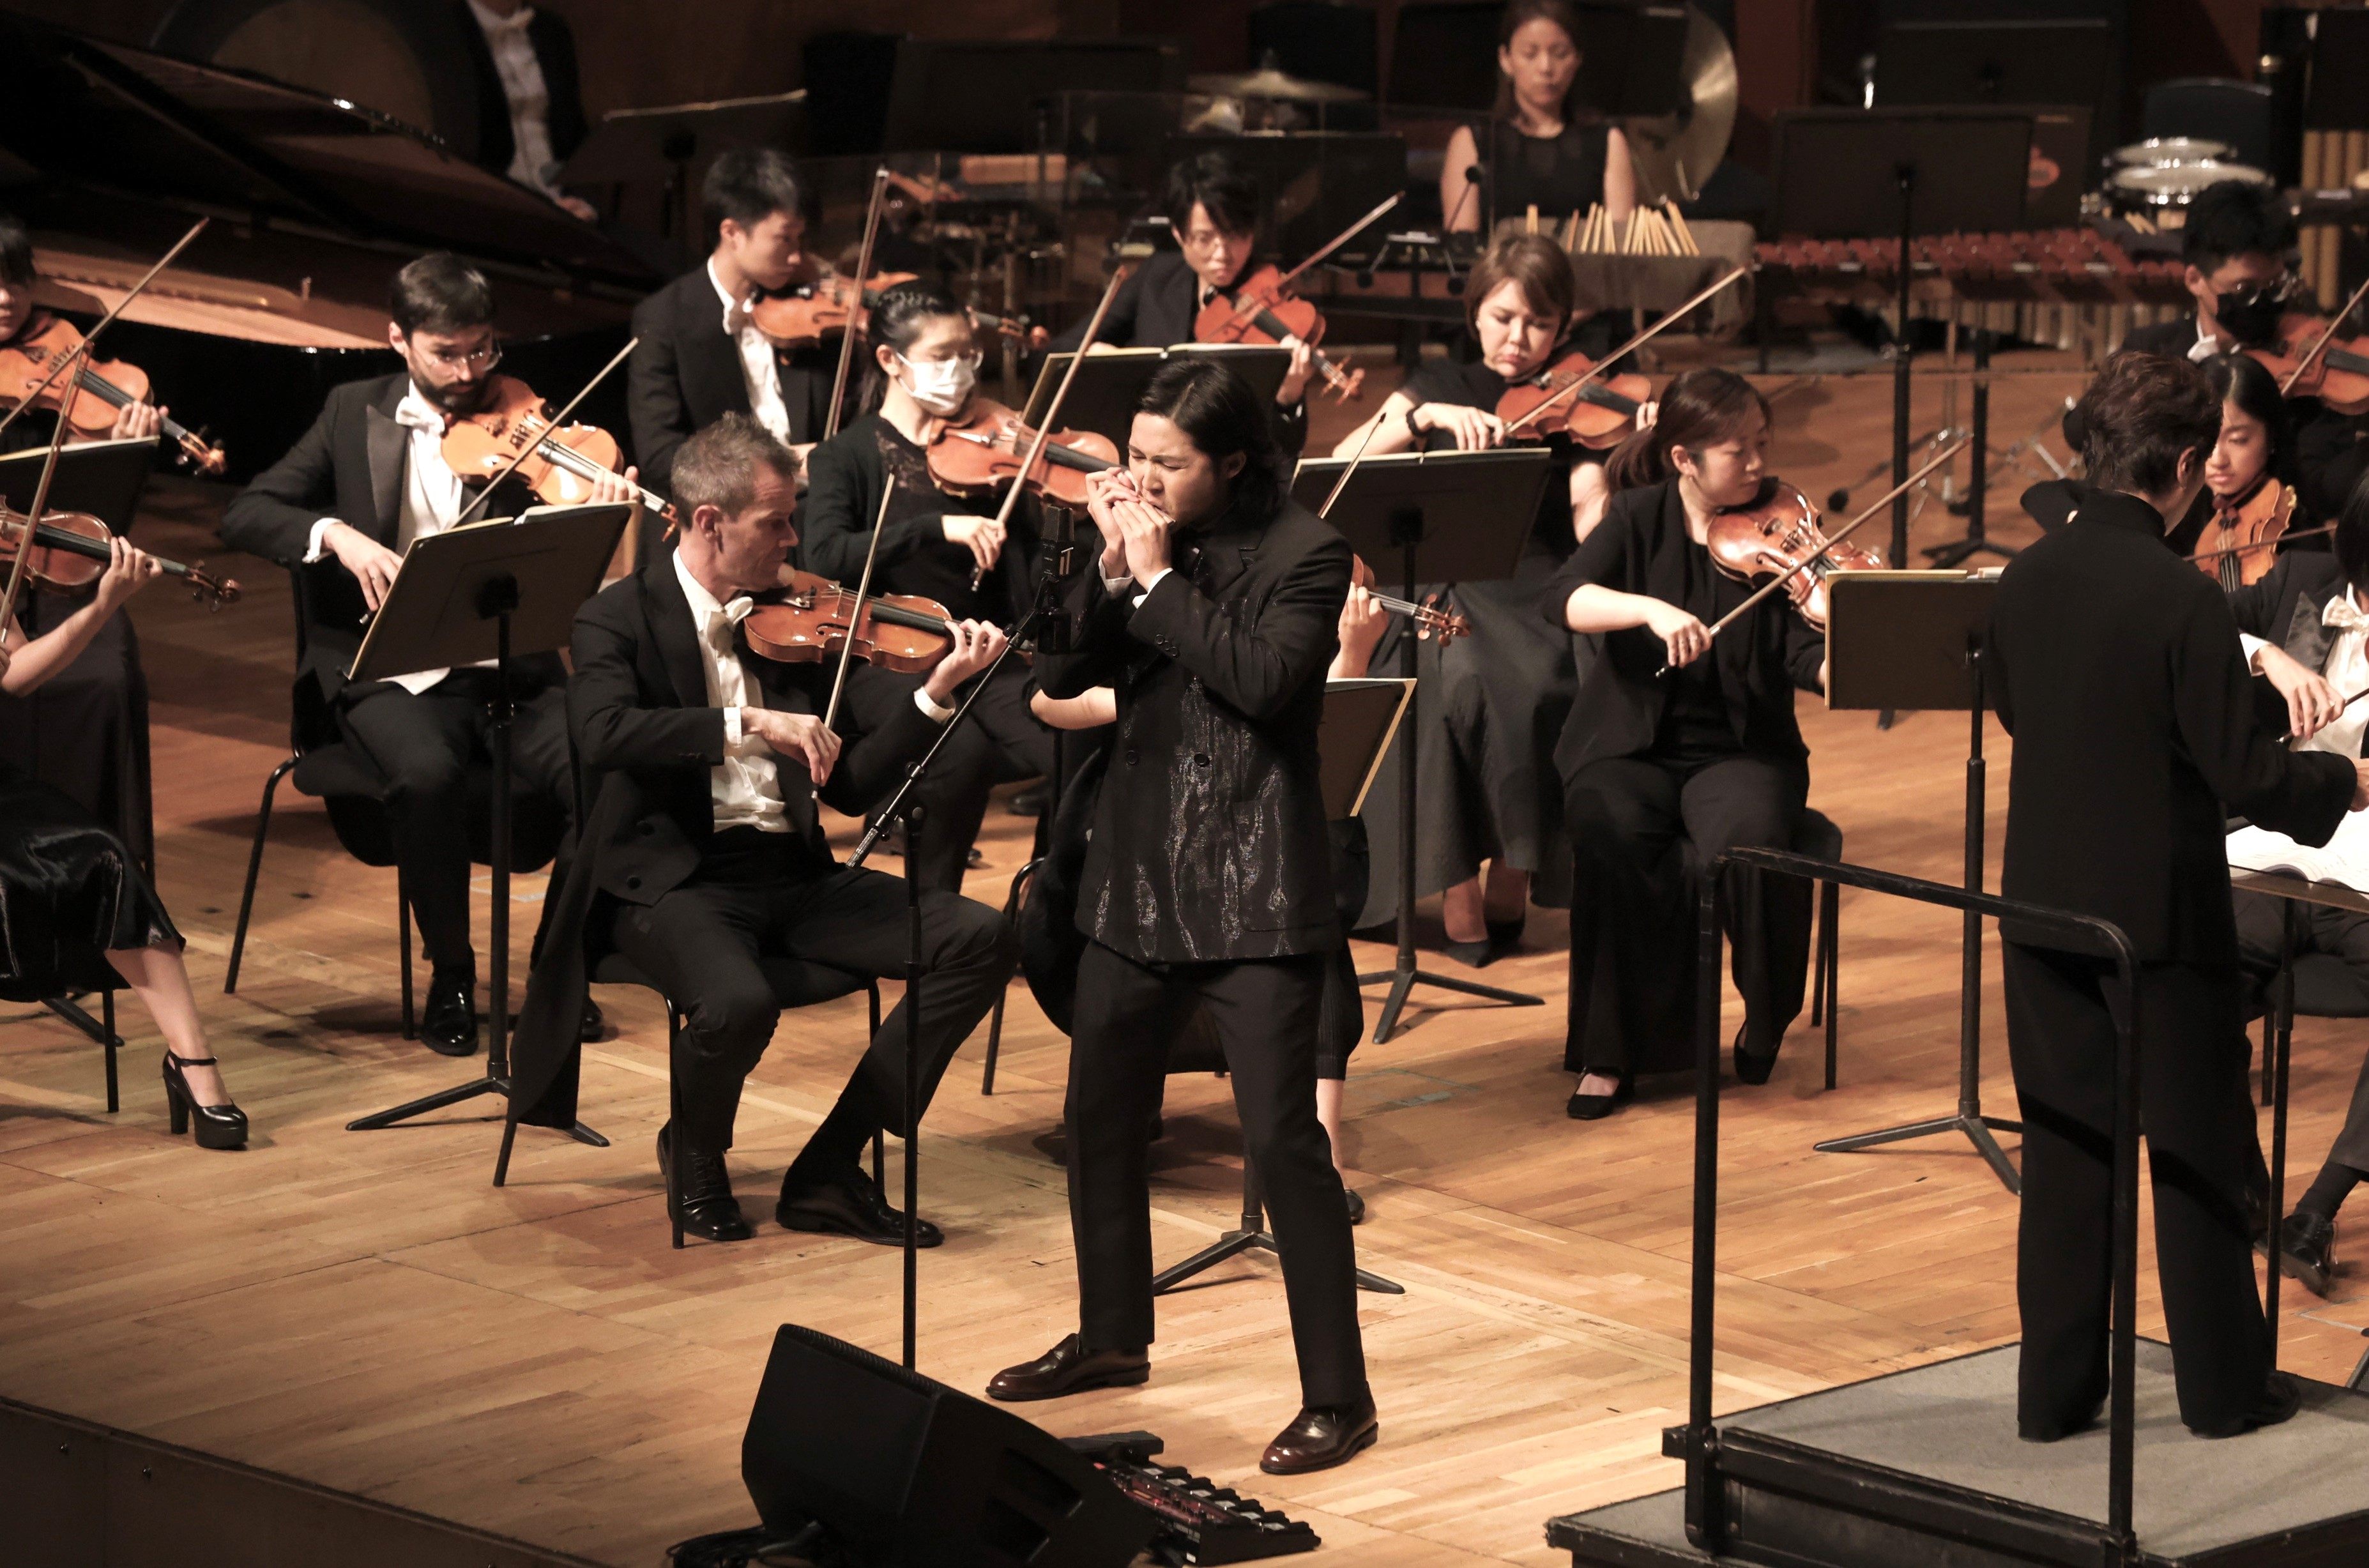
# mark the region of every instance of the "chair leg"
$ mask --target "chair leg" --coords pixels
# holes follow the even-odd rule
[[[235,993],[259,874],[260,862],[277,786],[300,760],[292,754],[276,767],[268,777],[263,792],[223,987],[224,994]]]
[[[1008,980],[1005,986],[999,989],[992,1006],[980,1090],[981,1095],[991,1095],[1000,1052],[1001,1036],[1010,986]],[[1032,859],[1014,875],[1002,912],[1008,924],[1016,917],[1022,896],[1039,863]]]
[[[1837,1087],[1839,1008],[1838,992],[1838,932],[1839,889],[1837,884],[1826,883],[1822,887],[1821,933],[1817,961],[1821,970],[1821,990],[1825,1002],[1825,1085],[1829,1091]]]
[[[407,889],[398,867],[397,882],[399,962],[401,1005],[401,1036],[406,1040],[413,1039],[416,1034],[414,1007],[413,942]]]
[[[682,1133],[679,1121],[680,1102],[675,1063],[681,1016],[670,999],[667,999],[668,1020],[669,1145],[666,1184],[670,1196],[669,1204],[672,1249],[681,1251],[685,1243],[680,1207],[672,1196],[682,1191],[681,1152],[682,1145]]]
[[[1822,918],[1814,918],[1814,934],[1811,982],[1809,1022],[1814,1028],[1823,1022],[1825,999],[1825,933]],[[1817,917],[1822,917],[1824,912],[1823,884],[1814,884],[1814,890],[1817,895]]]
[[[111,1115],[120,1111],[120,1097],[118,1048],[120,1043],[117,1024],[114,990],[109,989],[101,992],[101,1011],[104,1034],[104,1059],[108,1112]]]

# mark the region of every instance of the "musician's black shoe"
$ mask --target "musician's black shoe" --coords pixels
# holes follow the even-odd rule
[[[1573,1119],[1590,1121],[1607,1118],[1631,1104],[1634,1096],[1633,1073],[1625,1071],[1617,1075],[1618,1084],[1613,1093],[1591,1094],[1574,1091],[1567,1104],[1567,1115]]]
[[[818,1183],[805,1180],[794,1170],[786,1177],[775,1211],[776,1221],[787,1230],[841,1235],[885,1245],[902,1246],[904,1238],[904,1212],[892,1207],[870,1176],[859,1167],[851,1166]],[[916,1220],[916,1246],[926,1249],[941,1245],[944,1238],[940,1229],[926,1219]]]
[[[1467,942],[1449,940],[1443,942],[1441,949],[1445,955],[1459,963],[1475,968],[1485,967],[1499,956],[1496,944],[1485,934],[1482,939]]]
[[[1367,1206],[1361,1195],[1345,1186],[1345,1194],[1350,1224],[1354,1226],[1361,1224],[1367,1215]]]
[[[1024,818],[1041,817],[1050,803],[1051,792],[1048,781],[1040,779],[1015,791],[1007,800],[1006,808],[1009,815]]]
[[[2332,1252],[2334,1230],[2332,1220],[2312,1211],[2300,1209],[2285,1218],[2281,1230],[2279,1264],[2284,1273],[2316,1295],[2326,1299],[2335,1266]]]
[[[1746,1050],[1745,1043],[1746,1026],[1739,1026],[1733,1047],[1734,1066],[1736,1078],[1745,1085],[1757,1086],[1766,1084],[1772,1074],[1778,1059],[1778,1052],[1773,1049],[1765,1055]]]
[[[1265,1448],[1259,1468],[1268,1474],[1289,1475],[1323,1470],[1342,1465],[1379,1439],[1379,1425],[1376,1408],[1369,1395],[1354,1405],[1339,1407],[1306,1407]]]
[[[991,1379],[986,1391],[990,1397],[1003,1402],[1024,1402],[1056,1398],[1096,1389],[1143,1384],[1149,1378],[1149,1355],[1145,1349],[1086,1350],[1077,1334],[1070,1334],[1036,1360],[1005,1368]]]
[[[475,1055],[479,1044],[479,1026],[474,1005],[475,974],[465,971],[438,971],[432,975],[419,1026],[419,1038],[432,1050],[452,1058]]]
[[[1526,925],[1526,914],[1508,921],[1484,920],[1484,928],[1491,959],[1512,956],[1517,952]]]
[[[579,1024],[579,1039],[583,1044],[598,1041],[605,1031],[605,1017],[596,1002],[588,997],[585,1002]]]
[[[677,1194],[670,1161],[671,1123],[661,1127],[657,1138],[657,1157],[666,1188],[670,1220],[679,1220],[687,1233],[723,1243],[749,1240],[754,1233],[732,1192],[723,1153],[687,1147],[682,1155],[683,1175],[681,1194]]]
[[[2272,1371],[2262,1391],[2249,1410],[2231,1421],[2209,1427],[2192,1426],[2190,1430],[2199,1436],[2215,1438],[2235,1436],[2288,1421],[2300,1410],[2303,1390],[2294,1378],[2283,1372]]]

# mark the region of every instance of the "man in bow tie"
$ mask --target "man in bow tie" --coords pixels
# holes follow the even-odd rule
[[[658,985],[685,1016],[675,1047],[676,1120],[658,1135],[671,1211],[690,1232],[724,1242],[750,1236],[725,1168],[742,1084],[768,1046],[781,1010],[766,966],[788,958],[875,978],[902,973],[908,956],[907,891],[899,877],[836,863],[818,820],[818,801],[854,816],[879,801],[954,716],[957,688],[995,660],[1005,636],[983,622],[949,623],[952,647],[921,685],[859,661],[848,670],[849,688],[880,681],[904,696],[898,703],[845,701],[826,723],[837,662],[788,664],[758,658],[737,632],[754,595],[771,591],[794,544],[797,458],[749,416],[731,414],[683,445],[675,463],[676,503],[686,525],[639,573],[599,593],[577,616],[568,709],[592,796],[578,855],[561,891],[521,1016],[512,1091],[521,1121],[573,1125],[577,1058],[568,1029],[594,962],[613,950]],[[904,1221],[859,1162],[876,1132],[905,1133],[906,1003],[898,1003],[785,1176],[774,1217],[785,1228],[898,1244]],[[1001,990],[1017,962],[1016,940],[998,910],[948,891],[921,894],[921,1104],[925,1106],[947,1062]],[[920,1222],[921,1245],[939,1245],[938,1228]]]
[[[404,267],[392,284],[388,343],[405,361],[403,372],[334,388],[315,425],[278,464],[259,475],[224,510],[223,542],[298,571],[303,623],[300,678],[310,678],[343,738],[370,761],[383,782],[397,864],[432,972],[419,1034],[431,1049],[458,1057],[475,1052],[478,1037],[468,900],[472,831],[484,808],[470,807],[469,773],[486,760],[492,670],[432,670],[356,685],[344,677],[412,542],[453,527],[474,495],[441,455],[448,424],[486,406],[502,351],[494,330],[495,299],[485,277],[456,257],[440,252]],[[516,786],[574,809],[564,711],[565,669],[555,652],[512,660],[512,758]],[[588,499],[598,504],[631,503],[637,496],[631,470],[597,480]],[[509,517],[535,502],[514,480],[479,509],[476,517]]]
[[[2369,765],[2317,750],[2288,751],[2258,718],[2237,625],[2219,586],[2162,545],[2165,529],[2193,502],[2220,426],[2220,401],[2203,372],[2188,362],[2130,351],[2112,359],[2078,405],[2089,484],[2071,520],[2010,562],[2000,583],[1990,637],[1991,692],[2015,748],[2001,889],[2008,898],[2105,919],[2123,928],[2137,958],[2139,1096],[2154,1196],[2158,1263],[2181,1421],[2200,1436],[2230,1436],[2293,1416],[2300,1391],[2273,1368],[2249,1247],[2248,1172],[2259,1164],[2223,826],[2231,813],[2318,846],[2369,800]],[[2053,1441],[2094,1424],[2108,1393],[2115,983],[2109,962],[2050,946],[2051,933],[2001,920],[2009,1046],[2025,1128],[2017,1283],[2022,1325],[2018,1424],[2027,1440]]]

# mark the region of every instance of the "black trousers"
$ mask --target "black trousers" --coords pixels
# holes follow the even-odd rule
[[[1090,1348],[1131,1348],[1153,1343],[1152,1258],[1146,1152],[1173,1036],[1196,1003],[1213,1024],[1230,1076],[1247,1157],[1256,1168],[1279,1249],[1305,1405],[1345,1405],[1366,1397],[1367,1386],[1356,1298],[1354,1245],[1345,1198],[1315,1105],[1315,1053],[1326,954],[1267,960],[1151,966],[1093,943],[1081,959],[1067,1109],[1069,1183],[1081,1296],[1081,1337]]]
[[[648,905],[622,908],[612,933],[615,949],[687,1007],[673,1063],[686,1146],[719,1150],[730,1147],[741,1087],[772,1037],[781,1011],[763,966],[766,958],[801,958],[873,978],[903,974],[908,954],[907,893],[902,879],[875,871],[816,862],[795,839],[743,828],[716,834],[698,873]],[[1003,988],[1017,963],[1016,941],[999,911],[956,895],[926,892],[921,901],[922,986],[921,1103],[925,1108],[948,1062]],[[836,1108],[799,1158],[810,1174],[853,1163],[876,1130],[903,1136],[906,1070],[905,1002],[887,1015],[848,1081]]]
[[[2321,1004],[2346,1003],[2345,1016],[2354,1015],[2349,1006],[2357,1000],[2369,1000],[2369,918],[2313,903],[2299,910],[2300,954],[2329,954],[2342,960],[2346,977],[2359,990],[2359,997],[2341,994],[2322,996]],[[2265,1003],[2261,995],[2280,966],[2286,900],[2241,890],[2234,894],[2241,967],[2248,985],[2249,1013],[2259,1014]],[[2369,1058],[2365,1058],[2340,1131],[2328,1158],[2356,1170],[2369,1170]],[[2298,984],[2298,1010],[2309,1001]]]
[[[2182,1421],[2196,1428],[2238,1420],[2261,1395],[2270,1368],[2268,1333],[2255,1280],[2245,1195],[2248,1167],[2260,1157],[2250,1101],[2237,970],[2170,964],[2143,964],[2138,977],[2141,1121],[2154,1199],[2159,1276]],[[2111,1292],[2113,1061],[2112,969],[2100,960],[2007,942],[2003,952],[2010,1054],[2024,1126],[2017,1289],[2023,1328],[2019,1415],[2025,1427],[2056,1431],[2087,1414],[2108,1390]]]
[[[1690,1065],[1694,1058],[1697,876],[1721,852],[1737,847],[1789,848],[1806,800],[1807,764],[1741,755],[1693,766],[1641,757],[1600,760],[1578,769],[1566,784],[1566,819],[1577,859],[1573,916],[1574,967],[1567,1068],[1578,1071],[1663,1070]],[[1806,881],[1738,868],[1728,871],[1721,898],[1734,983],[1745,1002],[1746,1047],[1760,1056],[1774,1053],[1802,1005],[1812,925],[1812,888]]]
[[[962,727],[951,734],[915,795],[925,809],[918,842],[908,846],[907,872],[927,889],[960,892],[967,861],[983,822],[992,788],[1001,781],[1050,775],[1054,767],[1053,735],[1028,709],[1029,670],[1014,657],[985,686]],[[887,722],[894,704],[911,704],[913,686],[884,681],[868,683],[855,714],[869,727]],[[848,702],[857,704],[856,688],[850,688]]]
[[[474,972],[475,957],[471,938],[469,896],[473,843],[485,836],[469,783],[470,771],[489,761],[487,700],[492,691],[492,670],[457,670],[419,695],[390,683],[374,683],[336,707],[340,732],[371,763],[390,786],[386,803],[398,864],[424,950],[437,971]],[[565,683],[513,674],[512,796],[541,795],[572,817],[575,792],[567,741]],[[564,878],[555,867],[553,888]]]

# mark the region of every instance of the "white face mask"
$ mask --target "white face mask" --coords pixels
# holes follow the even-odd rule
[[[977,382],[978,362],[969,357],[919,362],[896,355],[906,370],[905,390],[919,406],[935,416],[951,417],[961,409]]]

